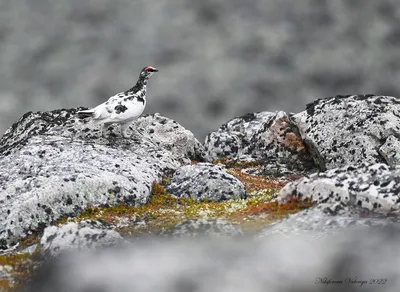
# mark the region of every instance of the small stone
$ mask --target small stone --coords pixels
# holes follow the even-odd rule
[[[218,202],[231,199],[243,199],[247,197],[247,192],[242,182],[232,175],[227,172],[223,167],[207,163],[199,163],[197,164],[184,166],[178,169],[176,173],[172,176],[171,184],[167,186],[167,192],[181,198],[190,198],[199,201],[214,201]]]

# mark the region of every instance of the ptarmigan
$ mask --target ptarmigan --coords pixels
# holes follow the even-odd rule
[[[102,136],[106,138],[106,132],[110,124],[115,123],[121,124],[121,133],[124,138],[129,138],[126,132],[131,122],[141,115],[146,105],[146,88],[148,79],[156,72],[159,70],[148,65],[147,67],[143,68],[135,86],[128,90],[117,94],[111,97],[105,102],[92,109],[77,112],[78,118],[92,118],[95,124],[102,124]]]

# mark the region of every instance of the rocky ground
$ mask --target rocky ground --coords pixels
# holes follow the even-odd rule
[[[75,118],[76,109],[27,113],[4,134],[0,142],[0,285],[4,290],[45,291],[320,291],[324,289],[351,291],[391,291],[400,286],[400,275],[397,268],[400,263],[398,243],[399,237],[400,175],[399,159],[400,141],[400,99],[386,96],[357,95],[324,98],[307,105],[306,110],[297,114],[289,114],[281,111],[252,113],[231,120],[207,136],[204,143],[200,143],[191,132],[169,118],[156,114],[143,116],[131,125],[137,130],[130,139],[120,138],[117,124],[109,129],[108,138],[101,137],[99,127]]]

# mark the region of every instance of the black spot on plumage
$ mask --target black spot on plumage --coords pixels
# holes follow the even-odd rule
[[[138,102],[142,102],[144,105],[145,101],[144,97],[140,96],[137,96],[137,98]]]
[[[115,109],[116,114],[124,113],[128,108],[125,106],[120,104],[116,106],[115,105],[114,111]]]

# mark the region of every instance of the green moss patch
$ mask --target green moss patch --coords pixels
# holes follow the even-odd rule
[[[179,199],[167,193],[164,186],[158,183],[153,183],[151,198],[147,204],[140,206],[130,206],[123,204],[111,207],[93,207],[85,209],[79,216],[67,220],[76,222],[87,219],[100,220],[116,225],[115,229],[123,235],[137,237],[150,234],[156,234],[186,219],[207,218],[211,219],[220,218],[242,225],[246,229],[250,231],[255,231],[264,227],[272,222],[280,219],[289,214],[299,211],[308,206],[303,204],[290,202],[281,206],[278,203],[270,201],[276,198],[280,188],[285,184],[284,182],[261,176],[252,175],[241,172],[241,168],[232,168],[228,171],[243,182],[249,194],[248,199],[243,199],[219,202],[210,202],[206,201],[200,202],[190,199]],[[65,223],[67,218],[58,221],[59,225]]]

